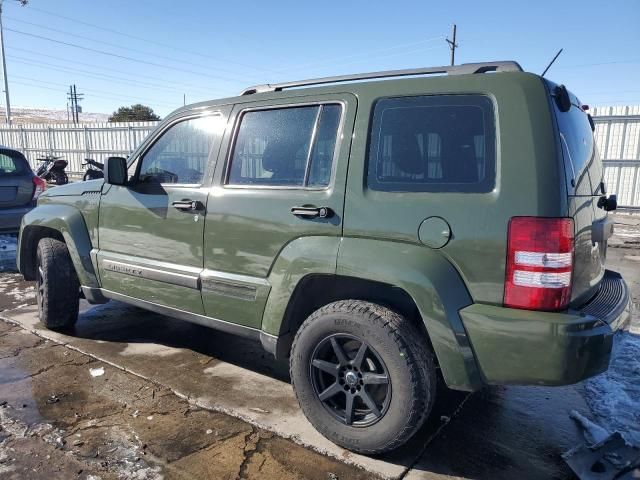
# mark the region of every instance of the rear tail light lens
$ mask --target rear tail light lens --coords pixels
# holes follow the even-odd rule
[[[514,217],[509,221],[504,303],[506,307],[535,310],[555,311],[565,309],[570,302],[574,249],[574,229],[573,220],[569,218]]]
[[[37,176],[33,176],[32,179],[34,185],[34,189],[33,196],[32,200],[35,200],[45,191],[46,187],[46,182],[41,178]]]

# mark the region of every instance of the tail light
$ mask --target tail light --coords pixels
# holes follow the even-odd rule
[[[548,311],[561,310],[567,307],[570,301],[574,250],[574,230],[573,219],[567,218],[512,217],[509,223],[508,236],[508,247],[504,296],[504,304],[508,307],[532,310],[543,310]]]
[[[34,189],[32,201],[33,199],[34,201],[45,191],[46,187],[46,182],[41,178],[37,176],[33,176],[32,181],[34,185]]]

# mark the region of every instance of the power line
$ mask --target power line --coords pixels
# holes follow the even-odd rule
[[[12,82],[12,83],[23,86],[28,86],[34,88],[44,89],[58,92],[62,91],[58,88],[56,88],[24,82]],[[97,98],[122,101],[124,97],[107,97],[99,95],[91,94],[89,96]],[[169,105],[168,103],[163,105]],[[172,106],[175,107],[175,105]]]
[[[605,62],[591,63],[571,65],[561,65],[555,68],[557,69],[580,68],[584,67],[599,66],[618,64],[636,64],[640,63],[640,59],[632,59],[634,60],[629,60],[611,61]]]
[[[49,15],[67,20],[76,24],[81,24],[104,31],[117,34],[126,37],[171,49],[221,62],[232,64],[260,71],[267,71],[267,70],[232,60],[219,58],[204,54],[180,48],[174,45],[158,42],[124,32],[98,25],[87,22],[79,19],[66,16],[39,8],[30,6],[30,10],[37,11]]]
[[[111,79],[116,83],[120,83],[124,85],[135,86],[142,86],[149,89],[164,91],[168,91],[184,93],[184,89],[180,89],[163,86],[159,84],[154,84],[147,82],[142,82],[103,73],[90,72],[85,70],[61,66],[46,62],[26,60],[12,55],[8,55],[7,58],[11,58],[13,62],[39,67],[45,66],[50,70],[58,71],[64,73],[72,73],[75,75],[79,75],[97,79]]]
[[[126,101],[141,101],[147,103],[164,106],[172,108],[176,108],[178,104],[163,102],[158,102],[154,100],[132,96],[124,96],[114,95],[109,91],[91,89],[87,90],[85,88],[86,96],[111,100]],[[37,84],[22,82],[11,82],[19,85],[28,86],[61,92],[59,88],[48,87],[39,85],[37,83],[41,83],[47,85],[61,86],[66,88],[68,86],[62,83],[46,81],[17,75],[11,77],[30,81],[28,82],[35,82]],[[101,95],[99,94],[107,94],[105,95]]]
[[[238,74],[238,72],[229,70],[221,69],[217,67],[213,68],[197,63],[190,62],[182,59],[160,55],[142,50],[134,49],[130,47],[108,42],[98,39],[78,34],[74,32],[70,32],[50,27],[36,23],[26,21],[12,17],[4,17],[13,21],[33,26],[61,34],[74,37],[74,38],[87,40],[116,48],[125,50],[129,52],[138,53],[144,55],[149,55],[161,59],[211,70],[221,71],[233,74]]]
[[[152,62],[110,52],[63,41],[44,36],[18,30],[7,28],[5,28],[6,31],[10,31],[18,34],[41,39],[51,42],[100,54],[139,63],[158,67],[182,72],[220,80],[235,83],[240,81],[244,83],[244,80],[233,79],[226,77],[217,76],[206,73],[180,69],[173,67],[169,65]]]
[[[315,67],[327,64],[332,64],[336,61],[365,56],[369,57],[374,54],[398,49],[436,41],[445,38],[443,35],[415,42],[406,43],[365,52],[361,52],[359,53],[341,57],[336,57],[328,58],[315,62],[300,65],[296,66],[296,70],[309,67]],[[288,70],[282,70],[278,72],[281,73]]]
[[[420,53],[431,50],[440,49],[442,46],[433,46],[435,47],[425,48],[403,52],[395,53],[391,54],[381,55],[375,58],[384,58],[401,56],[413,54]],[[343,66],[350,65],[367,61],[370,61],[370,57],[366,59],[356,60],[354,61],[342,63],[335,64],[334,66]]]
[[[24,52],[50,59],[59,60],[68,63],[99,69],[100,73],[107,71],[128,75],[128,72],[122,70],[104,67],[102,66],[78,61],[42,53],[27,49],[10,46],[8,51],[17,51]],[[181,91],[185,87],[211,92],[207,87],[181,82],[179,82],[163,79],[163,82],[173,84],[181,87]],[[139,83],[138,79],[141,78],[155,80],[159,77],[155,76],[144,75],[137,72],[136,73],[133,80]],[[33,60],[39,62],[41,60]]]

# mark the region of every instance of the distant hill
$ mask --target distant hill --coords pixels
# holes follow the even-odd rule
[[[44,124],[63,123],[67,122],[67,110],[54,110],[31,107],[11,107],[12,124],[20,124],[39,123]],[[110,115],[103,113],[83,113],[79,113],[79,119],[81,123],[90,123],[107,122]],[[0,123],[4,122],[5,112],[4,107],[0,107]]]

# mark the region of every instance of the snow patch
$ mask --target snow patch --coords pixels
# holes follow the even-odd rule
[[[17,237],[13,235],[0,235],[0,272],[11,271],[16,271],[16,264]]]
[[[582,425],[585,439],[589,446],[593,446],[605,440],[610,434],[607,430],[596,424],[575,410],[571,410],[570,416]]]
[[[182,350],[177,348],[161,345],[149,343],[129,343],[126,347],[120,354],[124,356],[147,355],[165,357],[180,353]]]
[[[612,358],[608,371],[585,382],[586,400],[588,405],[600,424],[610,432],[619,431],[627,443],[634,446],[640,446],[640,335],[632,333],[623,333],[615,337]]]

